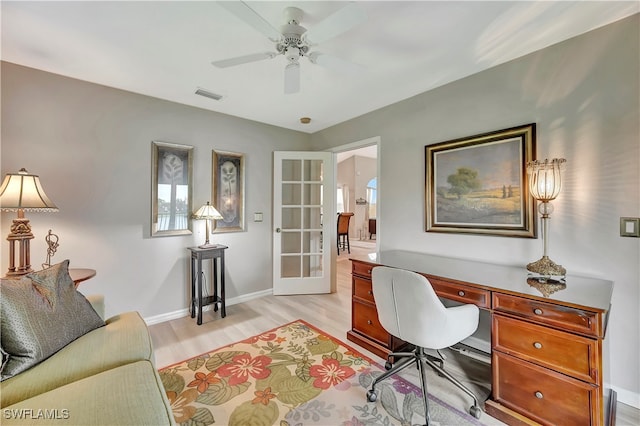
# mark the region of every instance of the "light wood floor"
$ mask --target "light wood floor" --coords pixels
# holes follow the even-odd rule
[[[155,350],[156,364],[161,368],[210,351],[298,319],[304,320],[347,343],[346,333],[351,327],[351,266],[348,253],[343,253],[338,256],[337,265],[337,293],[322,295],[270,296],[235,305],[227,306],[227,316],[221,319],[218,312],[208,311],[203,312],[203,323],[200,327],[190,316],[149,326]],[[640,425],[640,410],[618,402],[617,409],[617,425],[625,426]],[[370,249],[351,245],[351,254],[366,254]],[[362,353],[383,364],[383,360],[362,348],[357,347]],[[490,418],[485,412],[482,419],[484,423],[499,424],[497,420]],[[363,244],[354,243],[359,246]]]
[[[188,316],[150,326],[150,332],[154,343],[156,363],[160,368],[212,350],[298,319],[303,320],[346,342],[346,333],[351,327],[351,284],[349,255],[341,252],[337,261],[337,292],[332,294],[315,295],[269,296],[226,307],[227,314],[226,318],[220,318],[218,312],[208,311],[203,312],[203,324],[198,326],[195,320]],[[366,253],[372,250],[359,247],[351,247],[351,254]],[[365,355],[378,359],[375,355],[363,350]]]

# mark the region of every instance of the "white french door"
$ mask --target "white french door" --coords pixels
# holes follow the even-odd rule
[[[335,226],[334,207],[335,189],[332,152],[292,152],[276,151],[274,155],[274,192],[273,215],[274,220],[273,241],[273,291],[275,295],[329,293],[331,289],[331,251],[332,231]]]

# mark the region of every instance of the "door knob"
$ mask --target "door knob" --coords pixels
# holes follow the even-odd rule
[[[281,228],[276,228],[276,233],[280,233],[281,232]]]

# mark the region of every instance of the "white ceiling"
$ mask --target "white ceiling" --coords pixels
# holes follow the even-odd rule
[[[212,67],[211,61],[272,50],[273,43],[215,2],[209,1],[105,1],[35,2],[2,0],[1,5],[1,58],[6,61],[108,86],[305,132],[312,133],[615,21],[639,11],[639,1],[534,1],[361,1],[357,3],[369,16],[365,22],[318,46],[315,50],[363,65],[365,70],[357,76],[346,76],[310,63],[304,57],[301,63],[301,92],[287,95],[283,94],[283,74],[286,60],[283,56],[224,69]],[[309,29],[347,4],[340,1],[256,1],[247,4],[277,28],[282,24],[282,10],[288,6],[297,6],[306,12],[301,25]],[[222,101],[215,101],[193,94],[198,86],[223,95]],[[311,124],[300,124],[299,117],[311,117]]]

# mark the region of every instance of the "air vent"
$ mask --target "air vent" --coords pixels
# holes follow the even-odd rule
[[[197,88],[195,92],[195,94],[212,99],[218,101],[222,99],[223,97],[222,95],[211,92],[207,90],[201,88]]]

